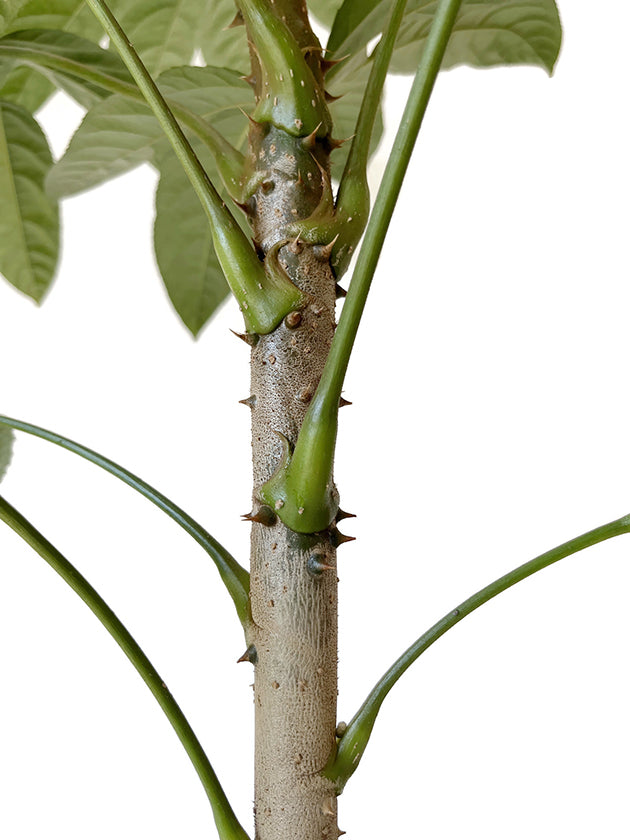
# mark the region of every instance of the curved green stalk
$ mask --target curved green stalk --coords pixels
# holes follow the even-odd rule
[[[278,272],[276,266],[261,263],[253,246],[217,192],[174,116],[149,73],[130,43],[117,20],[103,0],[85,0],[118,50],[129,71],[161,126],[200,201],[209,220],[211,233],[216,254],[227,281],[241,308],[247,330],[254,333],[266,334],[272,331],[288,313],[302,307],[306,303],[303,295],[285,274]]]
[[[359,763],[369,740],[377,715],[386,696],[404,673],[433,643],[468,615],[493,598],[526,578],[564,558],[596,544],[620,535],[630,533],[630,514],[566,542],[518,567],[471,596],[437,622],[408,648],[382,677],[372,690],[340,739],[336,752],[324,773],[326,777],[334,780],[340,793]]]
[[[138,477],[109,459],[80,444],[55,433],[34,425],[0,415],[0,424],[35,436],[55,444],[82,457],[115,476],[147,498],[176,522],[200,544],[214,562],[233,602],[242,625],[246,630],[251,621],[249,606],[249,574],[216,539],[211,536],[201,525],[165,496]]]
[[[271,504],[279,505],[278,515],[287,526],[298,532],[308,532],[307,524],[313,530],[322,530],[331,524],[330,518],[332,473],[338,421],[338,408],[345,375],[371,283],[402,183],[428,103],[462,0],[440,0],[418,70],[415,77],[370,219],[323,373],[300,430],[293,454],[284,462],[268,484],[263,487],[262,497]],[[320,477],[316,485],[312,477]]]
[[[103,68],[78,61],[54,50],[54,41],[47,45],[45,38],[47,30],[33,32],[27,31],[28,41],[20,40],[21,32],[16,32],[0,40],[0,54],[39,71],[45,68],[99,87],[109,93],[122,95],[133,101],[145,103],[145,99],[136,84],[123,78],[121,73],[108,72]],[[235,200],[241,201],[242,186],[240,182],[245,162],[244,155],[232,146],[213,126],[193,112],[167,98],[167,102],[175,117],[201,139],[215,158],[221,177],[226,187]],[[54,30],[53,36],[59,34]],[[101,48],[91,45],[95,49]]]
[[[338,278],[344,274],[352,258],[354,248],[360,239],[369,217],[370,204],[367,171],[372,134],[397,35],[408,0],[396,0],[382,37],[375,49],[370,74],[361,105],[355,131],[340,183],[336,201],[336,214],[340,227],[340,236],[333,247],[331,258],[331,264]]]
[[[204,787],[212,808],[219,835],[222,840],[249,840],[248,836],[238,821],[211,765],[201,745],[180,708],[152,664],[126,628],[107,604],[81,574],[38,530],[0,495],[0,519],[6,523],[40,555],[68,584],[91,610],[116,641],[149,688],[171,724],[194,766]]]

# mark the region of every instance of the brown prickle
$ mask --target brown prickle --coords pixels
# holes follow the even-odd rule
[[[329,536],[331,544],[333,547],[337,548],[344,543],[355,540],[357,538],[343,534],[335,527],[330,530],[330,536]]]
[[[291,330],[295,329],[301,325],[302,319],[302,314],[299,310],[295,310],[289,313],[288,313],[284,320],[286,327]]]
[[[228,30],[240,26],[244,25],[244,19],[242,13],[239,9],[236,13],[234,18],[231,23],[224,27],[224,30]]]
[[[347,406],[352,405],[352,402],[344,398],[345,397],[340,397],[339,402],[339,408]]]
[[[245,662],[249,662],[254,665],[256,664],[258,658],[256,649],[255,645],[251,644],[242,655],[242,656],[237,659],[237,663]]]
[[[356,515],[342,510],[340,507],[335,517],[335,521],[338,522],[348,518],[356,518]]]
[[[339,233],[326,245],[318,245],[314,246],[313,251],[314,255],[319,261],[324,262],[329,261],[331,255],[336,241],[340,235]]]
[[[324,76],[334,67],[345,60],[350,56],[346,55],[339,59],[327,59],[323,57],[320,60],[320,65],[322,73]]]
[[[275,524],[277,520],[277,515],[273,509],[269,505],[262,504],[257,509],[241,516],[244,521],[256,522],[269,527]]]
[[[242,400],[239,400],[239,404],[245,405],[252,409],[256,406],[257,399],[255,395],[252,395],[247,398]]]
[[[243,75],[239,77],[242,81],[244,81],[250,85],[251,87],[255,87],[256,85],[256,80],[252,74],[248,74],[250,75]]]
[[[301,143],[304,148],[310,151],[316,148],[317,138],[317,133],[321,126],[321,121],[312,132],[308,135],[302,138],[301,139]]]
[[[335,286],[335,294],[337,299],[343,298],[347,296],[347,292],[341,285],[337,283]]]
[[[303,249],[303,245],[298,235],[287,247],[290,252],[296,255],[302,254]]]
[[[343,94],[341,94],[337,96],[334,95],[329,93],[328,91],[324,91],[324,97],[326,102],[333,102],[337,101],[342,98]]]
[[[326,557],[323,553],[315,552],[308,557],[307,564],[307,570],[311,576],[316,578],[321,576],[325,570],[334,570],[335,567],[326,562]]]
[[[239,333],[235,331],[230,329],[231,333],[243,341],[251,347],[253,347],[258,343],[259,339],[259,335],[255,333]]]

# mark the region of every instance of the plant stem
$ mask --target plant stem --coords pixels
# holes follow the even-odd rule
[[[0,415],[0,424],[35,436],[57,445],[86,459],[118,478],[148,499],[175,521],[201,545],[214,562],[233,602],[242,625],[246,630],[251,622],[249,607],[249,574],[216,539],[209,534],[203,527],[172,501],[138,477],[109,459],[82,445],[55,433],[34,425]]]
[[[425,632],[401,655],[376,684],[349,725],[338,745],[337,754],[326,771],[326,777],[334,779],[340,790],[355,771],[368,743],[377,715],[386,696],[407,669],[438,639],[468,615],[493,598],[528,577],[560,560],[596,544],[620,535],[630,533],[630,514],[590,531],[558,546],[518,567],[477,592],[448,613]]]
[[[0,519],[6,523],[40,555],[68,584],[91,610],[119,645],[153,694],[172,726],[195,768],[210,802],[219,834],[222,840],[248,840],[248,836],[239,823],[208,759],[195,734],[180,708],[150,661],[126,628],[107,604],[83,576],[45,537],[8,502],[0,495]]]

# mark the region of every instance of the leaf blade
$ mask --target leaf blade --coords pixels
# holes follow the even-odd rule
[[[445,55],[443,67],[448,68],[465,64],[476,67],[487,67],[508,64],[529,64],[541,67],[552,74],[560,49],[562,32],[556,0],[464,0],[453,31],[453,36]],[[337,15],[328,43],[328,49],[339,57],[349,54],[354,55],[382,32],[389,4],[384,0],[346,0]],[[400,32],[392,64],[392,71],[405,73],[415,71],[437,5],[435,0],[410,0]]]
[[[19,290],[39,302],[51,284],[56,270],[59,251],[59,216],[57,203],[45,193],[45,178],[52,165],[52,158],[46,138],[36,121],[25,109],[11,103],[0,103],[0,195],[4,196],[0,204],[0,273]]]

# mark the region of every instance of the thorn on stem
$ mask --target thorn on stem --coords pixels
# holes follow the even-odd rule
[[[252,409],[254,409],[257,401],[256,395],[252,395],[247,398],[239,401],[239,403],[247,406]]]
[[[347,294],[347,292],[341,285],[337,283],[335,287],[335,288],[336,299],[345,298]]]
[[[245,662],[249,662],[254,666],[257,662],[258,657],[257,652],[255,645],[250,644],[242,656],[238,660],[237,658],[237,663]]]
[[[253,347],[258,343],[259,339],[259,335],[255,333],[239,333],[233,330],[230,330],[234,335],[243,341],[251,347]]]
[[[357,538],[342,534],[336,527],[330,530],[330,541],[332,545],[336,548],[345,543],[351,541],[353,541]]]
[[[340,508],[336,515],[335,521],[338,522],[348,518],[356,518],[356,515],[348,512],[344,511]]]
[[[322,575],[324,571],[330,570],[334,570],[335,567],[326,562],[326,555],[317,551],[309,556],[307,563],[307,570],[312,577],[318,578]]]
[[[347,400],[343,397],[340,397],[339,403],[339,407],[343,407],[347,406],[352,405],[352,402]]]
[[[275,524],[277,520],[277,516],[274,510],[270,506],[262,504],[255,511],[242,515],[242,519],[245,521],[256,522],[265,526],[270,527]]]

